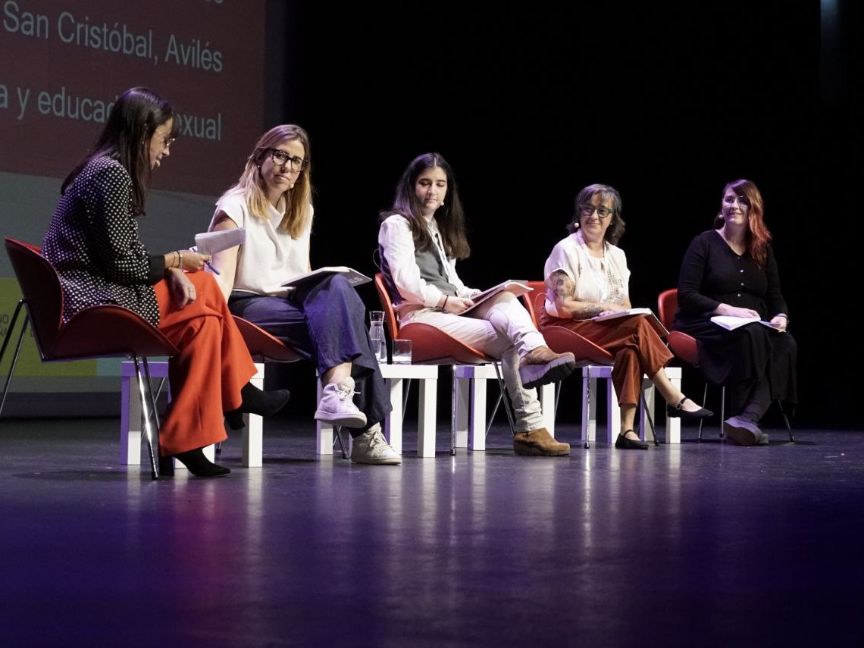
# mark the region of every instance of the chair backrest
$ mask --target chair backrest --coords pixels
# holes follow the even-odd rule
[[[7,238],[6,247],[27,308],[32,328],[42,359],[46,361],[134,355],[141,356],[164,355],[176,355],[179,351],[160,330],[129,309],[113,304],[84,308],[63,324],[63,293],[59,278],[52,265],[41,254],[37,246]]]
[[[6,238],[5,243],[10,260],[25,301],[36,341],[43,358],[51,358],[62,323],[63,301],[62,288],[57,274],[53,267],[42,255],[39,247],[16,239]]]
[[[673,326],[675,316],[678,306],[678,292],[675,288],[662,291],[658,297],[658,312],[659,318],[664,327],[671,331]]]
[[[381,305],[384,311],[385,317],[385,321],[391,341],[399,338],[399,325],[392,302],[390,295],[387,288],[383,273],[379,272],[374,275],[374,281]]]
[[[539,320],[538,315],[539,309],[545,308],[545,282],[541,281],[527,281],[526,284],[533,290],[521,296],[522,301],[532,320],[535,326],[539,328]]]

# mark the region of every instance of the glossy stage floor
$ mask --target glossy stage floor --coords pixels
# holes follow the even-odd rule
[[[513,457],[504,428],[493,428],[488,452],[448,454],[441,439],[437,458],[420,460],[408,453],[401,467],[356,466],[338,457],[315,457],[312,424],[280,419],[266,426],[264,468],[240,468],[239,438],[226,444],[221,461],[234,469],[228,478],[202,481],[183,474],[153,483],[146,472],[117,465],[117,420],[0,421],[0,646],[201,645],[234,646],[751,646],[864,646],[864,433],[799,430],[793,446],[775,429],[770,447],[742,448],[719,443],[715,429],[698,445],[693,428],[684,430],[685,444],[622,452],[602,445],[586,451],[577,445],[568,459]],[[576,443],[577,427],[565,426],[558,436]],[[405,448],[414,448],[410,427]]]

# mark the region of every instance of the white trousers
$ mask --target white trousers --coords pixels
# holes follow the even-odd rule
[[[413,311],[402,319],[402,323],[419,322],[436,327],[462,342],[501,362],[503,378],[514,409],[517,433],[544,427],[540,403],[535,389],[524,389],[518,370],[520,359],[533,349],[546,344],[542,335],[535,327],[528,312],[511,293],[504,293],[475,309],[466,317],[428,308]]]

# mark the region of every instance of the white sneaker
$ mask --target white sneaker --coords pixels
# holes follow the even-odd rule
[[[723,431],[727,438],[735,444],[744,446],[761,445],[767,444],[767,436],[760,429],[757,424],[743,417],[734,416],[724,420],[723,427]],[[764,436],[766,442],[762,444],[761,440]]]
[[[401,457],[388,443],[382,433],[380,425],[376,424],[364,433],[352,439],[351,462],[366,464],[383,464],[396,465],[401,463]]]
[[[353,378],[349,377],[338,383],[330,383],[325,386],[314,417],[318,420],[337,426],[352,428],[361,428],[366,425],[367,419],[364,413],[359,410],[353,401],[355,383]]]

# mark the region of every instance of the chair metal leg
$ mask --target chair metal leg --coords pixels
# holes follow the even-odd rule
[[[143,427],[145,432],[151,464],[151,473],[154,480],[159,479],[159,441],[158,437],[159,423],[155,410],[155,401],[149,379],[149,367],[145,358],[139,359],[136,353],[131,355],[134,363],[139,387],[139,396],[142,408]],[[152,420],[156,422],[155,430],[152,424]]]
[[[505,412],[507,415],[511,428],[511,432],[515,437],[516,431],[515,418],[513,413],[512,404],[506,390],[506,386],[504,381],[500,363],[496,362],[493,365],[495,369],[500,391],[503,399]]]
[[[486,435],[488,438],[488,435],[494,422],[494,419],[501,404],[503,399],[503,393],[499,392],[499,394],[492,411],[488,419],[486,431]]]
[[[7,331],[2,347],[0,350],[0,363],[2,363],[2,359],[4,355],[18,318],[25,300],[21,299],[17,304],[10,324],[7,329]]]
[[[556,421],[557,419],[557,413],[561,396],[561,392],[563,391],[564,381],[560,381],[560,382],[556,384],[555,409]]]
[[[654,423],[651,410],[649,408],[645,397],[644,390],[640,390],[641,404],[653,438],[655,447],[660,445],[657,437]]]
[[[345,444],[342,437],[342,426],[334,426],[333,431],[334,431],[334,435],[339,444],[343,459],[349,459]]]
[[[158,436],[158,429],[161,428],[156,400],[164,384],[164,378],[160,382],[159,391],[154,395],[151,385],[151,379],[149,367],[149,363],[146,357],[141,358],[147,383],[148,390],[152,407],[153,416],[156,423],[157,433]]]
[[[704,408],[707,401],[708,382],[705,382],[703,392],[703,398],[701,406]],[[698,430],[698,442],[702,442],[702,432],[704,419],[699,419]],[[722,420],[721,422],[721,432],[722,430]]]
[[[788,417],[784,409],[780,400],[777,400],[776,402],[783,418],[789,434],[790,443],[794,443],[795,441],[792,428]]]
[[[582,433],[584,436],[584,449],[590,449],[590,436],[586,428],[590,419],[590,414],[586,416],[586,410],[590,413],[591,403],[591,391],[590,364],[584,368],[588,375],[583,376],[583,383],[585,387],[585,394],[583,400],[583,407],[582,420],[583,418]]]
[[[403,382],[404,391],[403,396],[402,419],[404,424],[404,417],[407,410],[407,406],[410,393],[410,390],[413,380],[414,379],[406,378]]]
[[[23,341],[24,334],[27,329],[29,322],[29,314],[25,316],[16,345],[14,354],[11,361],[8,375],[4,385],[2,400],[0,400],[0,415],[2,415],[14,371],[18,361]],[[5,352],[8,342],[13,332],[14,327],[23,302],[21,299],[16,308],[11,324],[7,330],[7,334],[0,352],[0,362]]]

